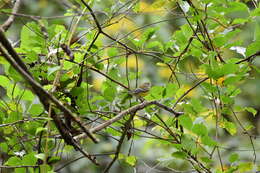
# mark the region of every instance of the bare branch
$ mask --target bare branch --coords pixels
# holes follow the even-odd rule
[[[156,105],[169,112],[175,114],[173,115],[178,116],[184,113],[182,112],[177,112],[170,108],[156,101],[145,101],[137,105],[135,105],[121,112],[114,117],[99,125],[95,127],[90,129],[91,134],[92,133],[95,133],[107,127],[115,122],[116,122],[124,117],[125,115],[130,114],[134,112],[136,112],[143,109],[148,106],[152,105],[152,104]],[[85,134],[81,134],[79,135],[75,137],[73,137],[77,140],[87,137],[86,136]]]
[[[14,21],[15,17],[15,15],[12,15],[8,17],[8,19],[4,22],[5,23],[1,25],[0,28],[1,28],[5,31],[7,31]],[[16,0],[14,6],[12,10],[12,13],[17,13],[17,12],[19,9],[21,2],[21,0]]]

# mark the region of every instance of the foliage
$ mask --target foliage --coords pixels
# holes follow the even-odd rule
[[[0,168],[17,172],[57,172],[68,167],[74,162],[78,162],[78,153],[85,157],[83,171],[87,168],[91,172],[119,172],[115,166],[119,164],[125,173],[134,170],[140,173],[146,162],[152,165],[158,164],[160,169],[171,170],[226,173],[259,171],[256,131],[257,124],[249,121],[245,116],[249,113],[250,119],[257,118],[259,108],[252,104],[243,103],[243,98],[256,99],[256,92],[252,97],[245,95],[252,90],[250,83],[258,82],[260,46],[260,29],[257,20],[260,12],[257,1],[191,0],[184,1],[156,0],[150,2],[142,0],[130,1],[123,0],[91,1],[79,0],[64,2],[68,8],[61,8],[62,16],[41,17],[17,13],[15,17],[22,21],[27,20],[21,28],[16,28],[20,42],[8,47],[5,35],[12,37],[13,31],[6,29],[0,37],[0,67],[3,71],[0,76],[0,146],[3,164]],[[144,82],[152,82],[152,87],[145,97],[132,96],[130,92]],[[7,5],[0,10],[1,15],[12,16]],[[44,7],[50,2],[43,0],[37,5]],[[244,154],[239,152],[241,147],[245,147],[249,150]],[[63,163],[69,155],[68,164]],[[74,172],[81,172],[78,167]],[[12,25],[16,26],[17,19]]]

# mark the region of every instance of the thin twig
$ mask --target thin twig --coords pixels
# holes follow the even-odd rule
[[[32,118],[21,120],[16,121],[11,123],[1,124],[0,123],[0,128],[3,127],[15,125],[21,123],[27,122],[30,121],[43,120],[47,120],[47,118],[38,117],[36,118]]]
[[[232,108],[230,108],[232,113],[233,113],[233,115],[241,128],[245,134],[249,137],[251,145],[252,145],[253,152],[253,156],[254,156],[253,162],[256,163],[256,159],[257,159],[255,147],[253,142],[252,137],[246,129],[238,118],[236,114]]]
[[[131,127],[131,123],[136,113],[137,112],[133,112],[129,115],[131,115],[125,124],[125,127],[123,132],[118,143],[115,154],[112,160],[108,165],[103,172],[106,173],[108,173],[110,169],[115,162],[118,158],[121,148],[123,144],[123,142],[127,133],[127,132],[130,128]]]
[[[208,79],[210,78],[208,77],[206,77],[202,79],[193,86],[187,90],[184,94],[180,96],[172,107],[173,110],[179,102],[187,95],[194,89],[202,83]]]
[[[9,169],[22,168],[36,168],[40,166],[41,165],[26,165],[12,166],[8,166],[0,165],[0,168]]]
[[[90,129],[91,134],[92,133],[95,133],[109,126],[115,122],[116,122],[123,118],[125,115],[130,114],[133,112],[135,112],[144,109],[144,108],[153,104],[158,106],[167,111],[175,115],[175,116],[179,116],[179,115],[184,113],[182,112],[177,112],[170,108],[156,101],[145,101],[137,105],[135,105],[119,113],[114,117],[97,126]],[[78,140],[86,137],[86,135],[85,134],[81,134],[79,135],[74,137],[74,139]]]

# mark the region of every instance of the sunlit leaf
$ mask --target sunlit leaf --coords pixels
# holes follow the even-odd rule
[[[134,166],[135,166],[135,165],[137,161],[135,156],[128,156],[128,158],[127,156],[125,160],[129,165]]]

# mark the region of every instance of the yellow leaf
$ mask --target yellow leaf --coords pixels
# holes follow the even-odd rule
[[[161,75],[162,78],[166,78],[167,79],[171,76],[172,72],[168,67],[159,67],[158,72],[160,77]]]
[[[92,84],[93,84],[93,88],[97,91],[100,91],[101,89],[102,84],[105,79],[106,78],[100,77],[95,77]]]
[[[124,17],[124,16],[121,16],[114,18],[110,21],[108,25],[110,25],[104,29],[105,31],[106,32],[110,34],[117,34],[122,31],[126,31],[127,32],[132,31],[136,29],[137,29],[137,27],[135,23],[127,18]],[[134,32],[135,37],[136,36],[140,35],[140,31],[136,31],[138,32]]]
[[[131,68],[136,68],[137,62],[136,61],[136,57],[134,55],[130,55],[128,58],[128,67]],[[142,59],[138,58],[138,68],[142,70],[143,70],[144,66],[144,61]],[[125,68],[126,64],[126,62],[122,63],[120,66],[123,68]]]
[[[143,13],[151,13],[156,15],[160,15],[162,16],[167,14],[167,10],[164,7],[164,5],[167,3],[160,0],[158,0],[156,1],[152,4],[146,3],[145,1],[141,1],[140,4],[140,11]]]

